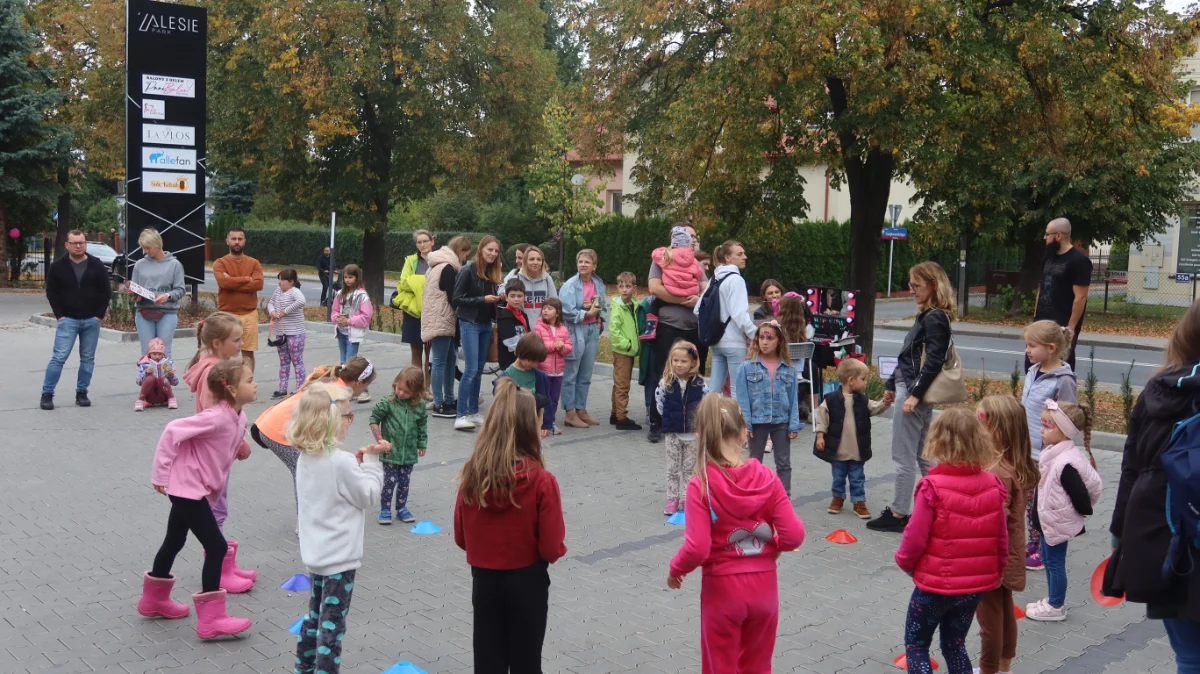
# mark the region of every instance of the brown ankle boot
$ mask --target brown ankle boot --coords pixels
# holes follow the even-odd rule
[[[585,410],[582,409],[577,411],[579,419],[585,423],[590,426],[594,426],[599,425],[599,422],[590,416],[590,414]]]
[[[565,417],[565,425],[576,428],[587,428],[590,426],[580,418],[576,410],[567,410]]]
[[[828,514],[839,514],[843,510],[845,499],[838,497],[833,497],[827,510]]]

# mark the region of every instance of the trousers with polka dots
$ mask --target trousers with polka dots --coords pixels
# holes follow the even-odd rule
[[[346,629],[346,616],[349,608],[356,571],[351,570],[325,576],[312,574],[312,590],[308,612],[301,627],[297,648],[295,674],[337,674],[340,670],[342,644]]]

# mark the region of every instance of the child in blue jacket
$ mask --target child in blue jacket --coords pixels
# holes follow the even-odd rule
[[[796,438],[804,425],[799,420],[797,390],[798,374],[787,358],[780,357],[786,344],[783,331],[778,321],[770,320],[760,325],[748,351],[747,360],[739,367],[734,391],[743,415],[750,426],[749,447],[751,458],[763,461],[767,439],[772,439],[777,474],[790,497],[791,485],[790,441]]]

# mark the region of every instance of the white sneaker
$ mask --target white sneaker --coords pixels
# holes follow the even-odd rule
[[[469,416],[468,418],[472,423],[478,426],[483,425],[485,420],[482,414],[477,413]]]
[[[1046,599],[1036,605],[1030,605],[1026,611],[1026,618],[1031,620],[1045,622],[1055,622],[1064,621],[1066,617],[1066,611],[1065,606],[1058,608],[1052,607]]]
[[[461,416],[456,418],[454,426],[454,430],[466,430],[468,431],[476,429],[476,425],[471,421],[469,417]]]
[[[364,391],[359,395],[357,399],[356,399],[358,403],[366,403],[370,402],[372,398],[368,391]]]
[[[435,403],[431,401],[427,402],[425,407],[427,411],[431,411],[435,409]]]

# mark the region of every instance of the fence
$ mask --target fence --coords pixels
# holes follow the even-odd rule
[[[9,284],[14,287],[38,287],[44,285],[46,272],[53,259],[53,239],[29,236],[9,243]]]

